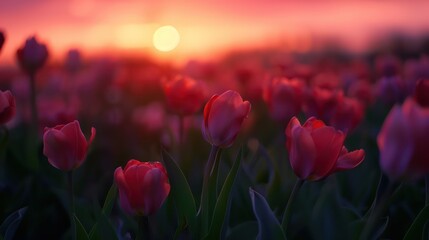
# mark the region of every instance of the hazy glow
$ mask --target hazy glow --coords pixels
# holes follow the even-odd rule
[[[166,25],[161,27],[156,30],[153,36],[153,44],[156,49],[162,52],[168,52],[174,50],[178,45],[180,41],[180,37],[179,33],[176,28],[170,25]]]

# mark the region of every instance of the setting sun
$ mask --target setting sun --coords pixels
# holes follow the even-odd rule
[[[166,25],[166,26],[159,27],[155,32],[153,36],[153,44],[156,49],[162,52],[168,52],[174,50],[178,45],[180,41],[180,36],[178,31],[174,27],[170,25]]]

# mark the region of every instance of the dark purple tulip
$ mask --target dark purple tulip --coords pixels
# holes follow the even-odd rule
[[[34,74],[38,70],[46,63],[48,56],[48,52],[45,44],[39,43],[34,36],[26,40],[25,45],[18,49],[16,54],[18,61],[20,65],[23,70],[30,74]]]

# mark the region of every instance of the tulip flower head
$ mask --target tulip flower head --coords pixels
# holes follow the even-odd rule
[[[239,131],[244,120],[248,115],[252,105],[247,101],[243,101],[239,93],[229,90],[220,95],[215,95],[206,103],[204,110],[204,119],[202,129],[203,135],[207,142],[217,147],[226,148],[232,145],[239,132]]]
[[[196,113],[201,107],[204,101],[205,97],[202,85],[193,79],[188,77],[176,76],[173,80],[169,81],[164,84],[164,91],[167,99],[167,103],[170,109],[174,112],[181,115],[190,115]]]
[[[5,41],[5,37],[3,33],[3,32],[0,31],[0,52]]]
[[[285,78],[274,78],[269,84],[265,89],[264,87],[263,97],[268,107],[271,118],[279,122],[283,122],[287,123],[293,116],[298,114],[301,110],[301,107],[303,100],[304,85],[303,82],[297,79],[290,80]]]
[[[402,106],[397,105],[392,108],[385,120],[377,139],[380,152],[380,165],[382,170],[392,179],[407,178],[405,179],[414,180],[423,177],[429,173],[429,156],[427,153],[427,144],[429,141],[429,109],[422,107],[416,103],[414,99],[408,98]]]
[[[9,90],[5,91],[4,92],[0,90],[0,123],[1,125],[6,123],[14,117],[16,112],[16,106],[15,99],[11,92]]]
[[[56,168],[65,171],[69,171],[77,168],[84,162],[89,146],[92,142],[95,136],[96,131],[95,128],[91,128],[91,135],[88,141],[85,138],[80,127],[80,123],[76,120],[65,125],[58,125],[53,128],[45,128],[43,139],[44,144],[43,153],[47,157],[50,164]]]
[[[322,179],[337,171],[341,171],[355,168],[363,161],[365,153],[362,149],[349,152],[343,145],[346,135],[341,131],[337,130],[332,127],[324,125],[324,122],[313,117],[309,118],[302,126],[297,118],[293,117],[290,121],[285,131],[287,140],[286,145],[289,152],[290,159],[290,163],[294,172],[300,179],[305,180],[317,181]]]
[[[48,53],[46,45],[38,42],[35,36],[27,39],[25,45],[18,49],[16,54],[18,61],[20,65],[23,70],[30,74],[34,74],[38,70],[46,63],[48,57]]]
[[[124,169],[120,167],[117,168],[114,173],[114,178],[119,190],[120,207],[128,214],[133,215],[140,215],[147,216],[155,213],[161,206],[167,197],[170,191],[170,186],[167,173],[161,163],[157,162],[142,162],[132,159],[126,165]]]
[[[425,79],[423,80],[419,80],[416,85],[414,94],[414,98],[417,103],[424,107],[429,107],[429,79]]]

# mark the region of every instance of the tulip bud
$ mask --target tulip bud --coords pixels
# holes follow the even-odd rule
[[[405,178],[412,180],[423,177],[429,173],[429,156],[427,153],[427,144],[429,141],[429,109],[419,106],[412,98],[408,98],[402,106],[397,105],[392,108],[385,120],[377,139],[380,152],[380,165],[382,170],[392,179]]]
[[[214,95],[205,106],[204,111],[204,119],[202,129],[203,135],[207,142],[215,146],[225,148],[231,146],[237,136],[243,122],[250,112],[251,104],[247,101],[243,101],[239,93],[229,90],[220,95]]]
[[[120,167],[117,168],[114,173],[114,178],[119,190],[120,207],[127,213],[131,215],[143,215],[145,216],[153,214],[159,209],[167,197],[170,191],[170,185],[168,181],[167,173],[161,163],[157,162],[142,162],[132,159],[126,165],[124,169]]]
[[[338,102],[342,100],[343,96],[343,92],[335,89],[330,88],[326,88],[318,86],[313,86],[307,93],[305,97],[306,98],[303,105],[303,111],[307,117],[316,117],[323,120],[323,121],[328,122],[333,115],[335,111]]]
[[[313,117],[309,118],[302,127],[297,117],[293,117],[289,123],[285,132],[287,139],[286,146],[289,152],[291,166],[296,175],[301,179],[314,181],[323,179],[333,173],[339,171],[351,169],[357,166],[363,161],[365,153],[362,149],[350,152],[343,146],[345,135],[344,133],[324,124],[324,122]]]
[[[4,92],[0,90],[0,123],[1,125],[6,123],[10,120],[15,116],[16,108],[15,99],[11,92],[9,90],[5,91]]]
[[[85,138],[81,130],[79,122],[76,120],[65,125],[58,125],[53,128],[45,128],[43,139],[44,144],[43,153],[47,157],[50,164],[56,168],[65,171],[69,171],[77,168],[84,162],[87,152],[89,146],[92,142],[96,134],[95,128],[91,128],[91,135],[88,141]]]
[[[361,121],[364,116],[364,108],[361,102],[353,98],[344,97],[342,100],[337,103],[337,106],[333,115],[329,122],[332,126],[344,132],[348,132],[353,130]]]
[[[5,41],[5,37],[3,33],[3,32],[0,31],[0,53],[2,48],[2,47]]]
[[[193,114],[198,111],[201,107],[205,98],[204,92],[201,84],[194,80],[188,77],[176,76],[173,80],[169,81],[164,84],[164,91],[167,99],[167,103],[170,109],[174,112],[181,115],[188,115]]]
[[[274,78],[269,84],[265,89],[264,87],[263,97],[268,107],[269,112],[272,119],[276,121],[281,122],[288,123],[293,116],[298,114],[301,110],[301,107],[303,100],[304,83],[297,79],[290,80],[285,78]]]
[[[25,45],[18,49],[16,54],[18,61],[20,65],[23,70],[30,74],[34,74],[38,70],[46,63],[48,57],[48,53],[47,49],[45,45],[38,42],[34,36],[28,39],[27,38]]]

